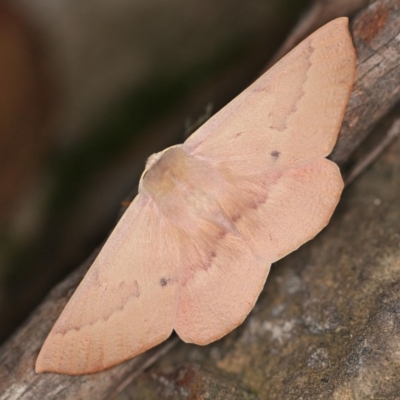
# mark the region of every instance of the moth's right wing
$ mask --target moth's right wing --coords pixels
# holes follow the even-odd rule
[[[348,18],[338,18],[325,25],[308,37],[208,121],[186,140],[184,147],[190,154],[210,161],[211,163],[236,168],[242,173],[253,173],[261,169],[272,168],[280,168],[320,157],[325,157],[331,152],[336,141],[355,77],[356,54],[348,28]]]
[[[216,221],[210,221],[199,218],[191,220],[190,237],[182,238],[183,260],[178,313],[174,327],[179,336],[185,341],[203,345],[219,339],[241,324],[254,306],[267,278],[271,264],[297,248],[315,236],[328,222],[337,204],[343,185],[338,167],[328,160],[321,158],[313,162],[271,173],[263,173],[251,178],[225,174],[225,181],[215,188],[213,193],[228,222],[227,226],[222,226]]]
[[[316,235],[328,222],[336,206],[344,185],[338,167],[324,158],[330,153],[336,141],[354,80],[355,70],[355,52],[347,26],[348,18],[339,18],[321,28],[306,39],[253,84],[207,122],[184,143],[183,148],[193,156],[211,164],[222,178],[220,186],[210,188],[231,224],[233,230],[210,237],[202,248],[209,249],[198,268],[194,269],[181,289],[179,308],[175,329],[183,340],[201,344],[206,344],[221,337],[241,323],[253,306],[263,286],[269,270],[269,264],[289,253]],[[214,228],[209,226],[198,237],[206,237]]]

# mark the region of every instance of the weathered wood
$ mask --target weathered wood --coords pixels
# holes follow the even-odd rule
[[[315,0],[313,5],[305,14],[294,28],[291,33],[276,53],[268,63],[268,67],[272,65],[281,58],[307,36],[320,27],[331,20],[345,15],[350,16],[366,6],[372,0],[337,0],[333,1],[329,0]]]
[[[400,100],[400,0],[378,0],[357,15],[351,24],[351,28],[357,52],[357,73],[355,86],[352,93],[338,142],[330,158],[343,166],[350,155],[359,145],[371,131],[379,120]]]
[[[33,368],[38,351],[55,320],[95,256],[94,254],[79,270],[69,276],[66,280],[56,287],[25,323],[0,349],[0,400],[49,398],[66,399],[74,398],[91,399],[104,399],[115,393],[116,388],[129,377],[140,372],[144,366],[153,361],[155,355],[168,349],[169,341],[152,351],[102,373],[86,376],[74,377],[52,374],[36,375]],[[400,33],[399,0],[378,0],[357,15],[351,27],[359,59],[357,79],[343,126],[341,137],[332,157],[343,165],[352,152],[376,123],[398,100],[400,96],[400,40],[396,39]]]

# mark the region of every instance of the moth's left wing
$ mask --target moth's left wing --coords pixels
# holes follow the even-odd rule
[[[122,217],[95,261],[53,327],[42,348],[36,363],[36,372],[47,371],[74,375],[96,372],[112,366],[143,352],[165,340],[172,333],[177,306],[178,280],[178,270],[180,263],[179,247],[171,244],[176,243],[175,231],[162,215],[151,198],[143,194],[139,194]]]
[[[182,265],[179,302],[174,328],[181,339],[187,342],[205,345],[222,337],[241,324],[254,306],[259,295],[262,290],[270,269],[270,262],[260,254],[256,254],[253,250],[250,243],[236,231],[215,221],[198,217],[189,221],[187,233],[180,242],[182,250]]]

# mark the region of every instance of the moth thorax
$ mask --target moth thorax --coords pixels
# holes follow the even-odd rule
[[[183,150],[181,146],[175,146],[168,149],[153,163],[151,165],[142,178],[141,188],[153,197],[156,198],[172,195],[177,191],[179,191],[181,186],[185,186],[185,183],[188,183],[189,179],[193,179],[190,175],[190,170],[192,170],[195,160]]]

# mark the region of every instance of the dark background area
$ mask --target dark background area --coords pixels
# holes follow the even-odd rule
[[[133,197],[146,159],[151,154],[175,143],[182,142],[198,121],[215,112],[251,82],[264,67],[308,6],[307,0],[231,1],[203,1],[199,2],[142,0],[121,1],[66,0],[36,1],[16,0],[11,2],[0,2],[0,342],[7,337],[60,279],[84,261],[96,246],[100,245],[114,225],[123,200]]]

